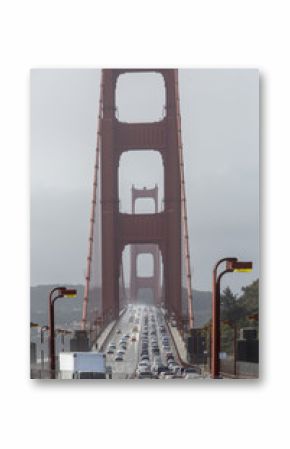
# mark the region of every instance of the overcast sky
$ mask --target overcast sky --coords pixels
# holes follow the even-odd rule
[[[179,75],[186,182],[193,278],[193,288],[201,290],[211,290],[211,269],[218,258],[226,256],[235,256],[245,260],[254,260],[254,269],[252,274],[232,274],[225,277],[224,286],[229,285],[236,291],[258,277],[259,184],[259,76],[256,70],[187,70],[179,70]],[[100,71],[93,69],[39,69],[31,71],[31,284],[64,283],[83,283],[86,264],[89,220],[95,150],[100,77]],[[161,118],[163,114],[164,94],[162,79],[156,74],[133,74],[120,77],[117,92],[118,119],[128,121],[148,121]],[[132,183],[139,187],[153,187],[156,182],[160,190],[159,209],[162,209],[163,187],[163,170],[160,157],[157,152],[141,153],[128,152],[123,155],[120,164],[120,190],[121,210],[129,212],[131,202],[130,189]],[[150,211],[150,202],[141,200],[136,209]]]

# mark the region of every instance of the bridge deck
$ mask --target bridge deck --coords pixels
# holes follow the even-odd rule
[[[107,366],[112,367],[112,379],[129,379],[140,378],[140,363],[142,354],[148,350],[148,371],[156,364],[167,366],[167,353],[171,351],[176,362],[176,373],[161,374],[152,378],[178,378],[180,374],[180,368],[184,367],[179,357],[186,359],[184,345],[182,346],[181,340],[178,336],[177,330],[173,328],[169,330],[160,309],[152,306],[130,306],[120,318],[117,323],[113,323],[111,327],[112,331],[107,333],[108,337],[102,349],[106,352],[107,362]],[[126,348],[121,360],[116,359],[117,352],[120,350],[122,341],[126,340]],[[154,353],[153,347],[157,343],[160,353],[158,354]],[[108,353],[109,349],[112,344],[115,348],[112,353]],[[163,344],[164,337],[168,339],[168,346]],[[164,325],[165,331],[160,331]],[[177,341],[172,341],[174,337]],[[196,377],[202,377],[197,374]]]

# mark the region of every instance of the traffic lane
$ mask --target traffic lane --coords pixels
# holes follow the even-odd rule
[[[164,317],[163,314],[161,314],[159,309],[155,307],[155,313],[154,313],[157,331],[159,350],[160,348],[160,355],[161,361],[164,366],[167,366],[167,356],[168,352],[171,352],[175,361],[175,362],[179,364],[179,357],[176,351],[175,346],[168,328],[168,326]],[[169,343],[169,349],[164,349],[163,345],[162,344],[162,338],[163,334],[161,332],[160,327],[164,325],[166,332],[166,337],[168,337]]]
[[[132,376],[135,371],[137,363],[138,355],[138,339],[135,343],[131,341],[132,330],[135,324],[129,322],[132,312],[127,310],[120,320],[112,336],[105,349],[107,351],[110,343],[113,342],[116,344],[116,349],[113,354],[107,354],[107,365],[112,367],[112,379],[125,379]],[[127,349],[124,355],[124,361],[114,361],[117,352],[119,348],[119,342],[122,337],[128,333],[130,335],[130,339],[128,339],[127,344]],[[118,333],[118,328],[122,332]]]
[[[156,308],[153,306],[144,306],[142,310],[142,315],[140,331],[139,355],[138,364],[141,360],[141,353],[147,350],[149,359],[148,364],[148,368],[151,372],[152,365],[157,355],[153,353],[152,348],[152,344],[154,337],[159,344],[158,332],[156,335],[152,335],[151,332],[155,324],[156,329],[158,325],[156,321]],[[144,331],[147,333],[143,336]],[[147,318],[146,323],[145,320],[146,316]],[[150,318],[153,316],[154,319]],[[138,374],[136,372],[137,376],[138,378]],[[153,320],[155,321],[154,324]]]
[[[124,362],[114,362],[116,366],[116,371],[117,378],[130,378],[135,377],[135,372],[138,361],[139,341],[139,333],[137,333],[136,336],[137,337],[136,342],[132,342],[130,337],[127,344],[127,349],[124,355]],[[122,336],[128,333],[131,338],[133,329],[136,324],[135,323],[137,313],[133,313],[132,311],[128,311],[127,315],[121,324],[122,325],[121,332],[118,336],[119,336],[118,342]],[[130,318],[133,314],[134,320],[130,323]]]

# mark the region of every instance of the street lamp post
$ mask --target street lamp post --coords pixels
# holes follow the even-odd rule
[[[66,329],[56,329],[55,332],[59,335],[61,336],[61,352],[64,352],[65,350],[65,336],[71,335],[72,333],[73,332]]]
[[[219,364],[220,342],[220,292],[219,288],[220,280],[221,276],[219,276],[219,284],[217,281],[217,274],[219,266],[224,262],[233,261],[237,261],[237,258],[227,257],[219,260],[216,264],[213,271],[212,290],[212,321],[211,344],[211,362],[210,366],[213,379],[214,378],[218,378],[220,370]]]
[[[44,351],[43,347],[44,339],[44,332],[49,330],[47,329],[49,329],[47,325],[45,325],[40,328],[41,340],[41,366],[43,370],[44,368]]]
[[[54,304],[59,298],[66,297],[75,297],[78,291],[74,289],[68,289],[64,287],[57,287],[52,289],[49,295],[48,304],[48,316],[49,338],[49,351],[50,367],[52,374],[55,369],[55,348],[54,325]],[[55,292],[57,292],[57,296],[53,297]]]
[[[211,372],[212,378],[216,379],[220,378],[220,287],[221,279],[225,273],[237,271],[242,272],[252,271],[252,262],[239,262],[237,258],[230,257],[226,257],[219,260],[214,267],[213,274],[212,297],[212,329],[211,352]],[[226,267],[218,276],[217,274],[219,266],[224,262],[226,262]]]
[[[228,325],[232,328],[233,332],[233,352],[234,366],[233,375],[236,376],[237,372],[237,325],[236,321],[228,320],[223,320],[223,323]]]

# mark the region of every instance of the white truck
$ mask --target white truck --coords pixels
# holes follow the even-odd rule
[[[105,354],[97,352],[60,352],[59,355],[59,363],[60,379],[105,379],[107,370],[106,369],[106,358]]]

